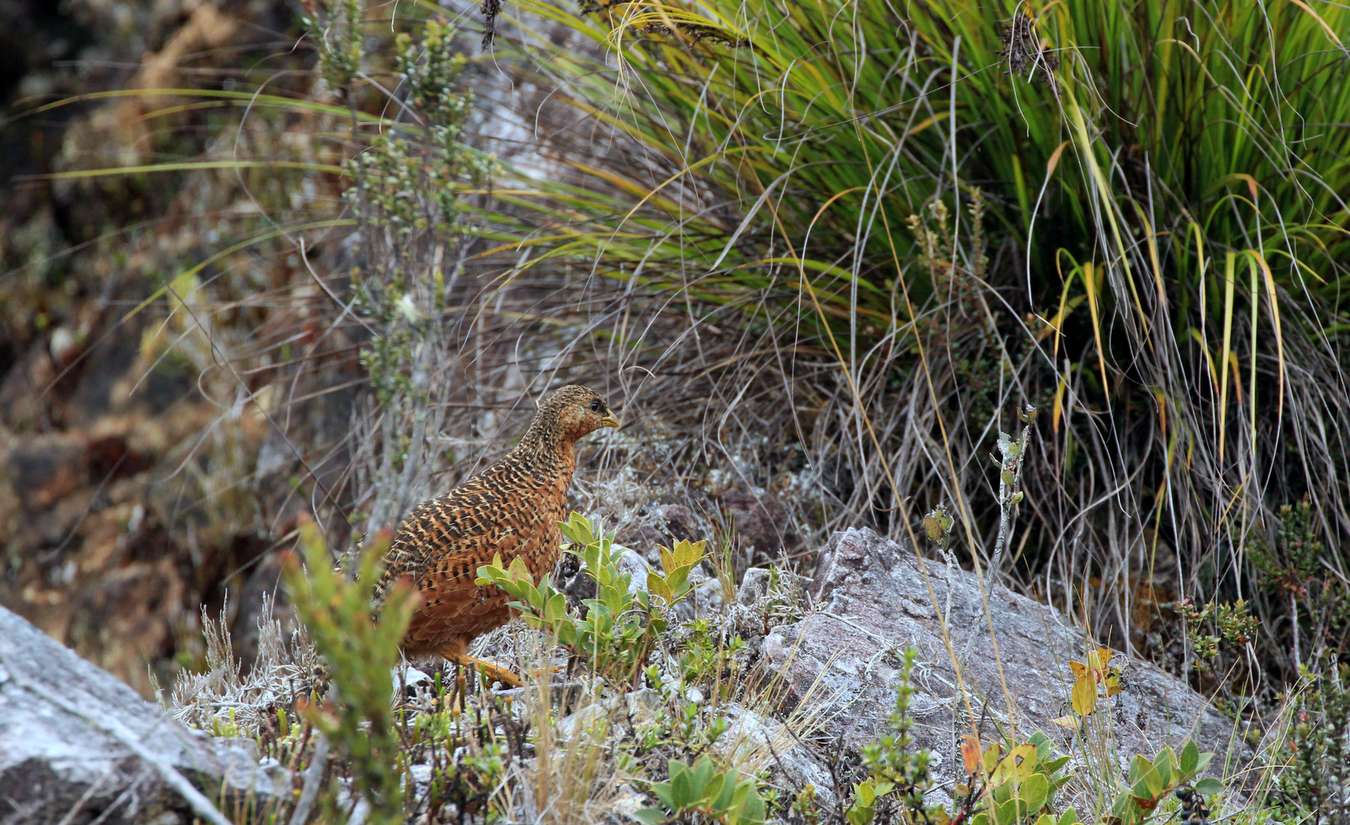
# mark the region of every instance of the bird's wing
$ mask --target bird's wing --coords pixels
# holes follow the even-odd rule
[[[509,552],[516,531],[510,521],[508,504],[489,479],[478,476],[445,495],[419,505],[403,521],[385,557],[385,568],[376,592],[381,596],[392,582],[407,576],[420,591],[433,580],[438,588],[452,588],[456,585],[472,587],[478,565],[491,561],[493,552]]]

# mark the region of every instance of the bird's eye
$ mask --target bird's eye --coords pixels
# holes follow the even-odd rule
[[[602,402],[598,399],[594,399],[590,404],[590,410],[593,412],[600,412],[602,408]]]

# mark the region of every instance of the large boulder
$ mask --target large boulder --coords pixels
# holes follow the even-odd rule
[[[172,823],[211,819],[216,810],[263,810],[289,797],[290,784],[283,772],[261,768],[250,743],[210,738],[169,719],[159,707],[146,701],[106,672],[85,661],[8,610],[0,606],[0,823]]]
[[[917,651],[912,706],[917,744],[932,751],[939,776],[954,776],[958,743],[970,731],[973,714],[985,743],[998,741],[1000,729],[1025,737],[1038,730],[1053,738],[1067,752],[1071,732],[1054,720],[1067,716],[1072,682],[1069,660],[1082,660],[1095,643],[1056,610],[997,585],[988,597],[989,617],[984,615],[979,580],[974,574],[930,560],[921,565],[911,549],[867,530],[852,529],[835,534],[821,555],[811,588],[819,607],[796,623],[775,628],[765,640],[763,651],[771,670],[780,673],[789,699],[808,708],[809,716],[822,720],[822,733],[856,750],[883,734],[894,700],[903,650],[912,645]],[[1185,683],[1150,664],[1118,655],[1111,663],[1122,668],[1124,690],[1104,704],[1121,765],[1134,754],[1154,755],[1160,747],[1193,738],[1202,749],[1222,753],[1242,745],[1233,743],[1235,726]],[[960,665],[960,692],[948,645]]]

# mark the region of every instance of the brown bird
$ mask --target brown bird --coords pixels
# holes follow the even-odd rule
[[[504,566],[521,557],[536,580],[553,570],[560,552],[567,491],[575,469],[575,442],[601,427],[619,427],[619,421],[598,394],[584,386],[568,385],[548,394],[518,445],[501,460],[444,495],[421,504],[403,521],[388,551],[377,597],[399,578],[408,578],[421,596],[401,645],[408,658],[437,655],[461,665],[479,668],[490,677],[507,685],[520,686],[520,678],[504,667],[467,654],[471,639],[510,620],[509,596],[495,587],[475,585],[477,569],[500,554]]]

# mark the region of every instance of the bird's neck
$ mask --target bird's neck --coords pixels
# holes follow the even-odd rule
[[[515,454],[541,474],[554,474],[569,481],[575,467],[575,444],[573,440],[559,437],[556,433],[541,429],[537,431],[532,426],[514,450]]]

